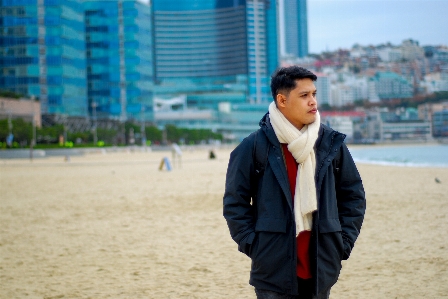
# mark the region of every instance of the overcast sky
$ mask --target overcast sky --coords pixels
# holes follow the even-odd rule
[[[390,42],[395,45],[399,45],[405,39],[411,38],[418,41],[421,46],[428,45],[448,45],[448,0],[308,0],[308,25],[309,53],[320,53],[326,50],[335,50],[340,48],[349,49],[356,43],[363,45],[375,45]]]

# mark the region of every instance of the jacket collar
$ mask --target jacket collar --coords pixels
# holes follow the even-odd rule
[[[341,146],[346,136],[346,135],[334,130],[326,125],[321,123],[320,126],[318,138],[316,141],[315,146],[315,150],[317,150],[329,154]]]
[[[269,112],[267,112],[260,121],[259,124],[261,128],[264,132],[268,139],[270,143],[274,145],[279,147],[280,146],[280,142],[279,142],[274,130],[270,122]]]

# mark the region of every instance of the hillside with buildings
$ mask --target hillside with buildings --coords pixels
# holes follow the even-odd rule
[[[318,101],[321,108],[323,119],[334,128],[344,132],[352,142],[427,141],[448,136],[448,120],[447,116],[448,102],[448,46],[420,46],[418,41],[410,39],[404,41],[399,45],[386,44],[365,46],[355,45],[350,49],[341,49],[337,51],[311,55],[304,58],[283,57],[282,65],[300,64],[314,71],[319,75],[316,84],[318,91]]]

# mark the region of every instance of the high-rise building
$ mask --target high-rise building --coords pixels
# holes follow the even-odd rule
[[[246,0],[247,16],[247,40],[248,44],[249,78],[249,101],[259,103],[272,100],[270,89],[270,76],[279,65],[279,56],[278,23],[278,16],[277,1]]]
[[[308,36],[307,13],[307,0],[283,0],[284,19],[282,20],[284,28],[283,27],[285,42],[285,54],[293,55],[300,58],[304,57],[308,55]]]
[[[25,96],[34,96],[40,100],[42,113],[51,114],[63,114],[79,116],[87,116],[88,111],[85,66],[86,68],[84,30],[84,18],[82,5],[80,0],[3,0],[0,1],[2,22],[0,24],[0,55],[1,59],[0,84],[1,88],[12,91]]]
[[[243,101],[260,102],[270,100],[269,83],[269,76],[278,65],[277,16],[277,8],[276,1],[258,0],[186,0],[182,1],[170,0],[153,0],[155,51],[155,72],[158,83],[162,86],[169,85],[178,90],[193,94],[201,92],[218,93],[229,91],[229,86],[246,86]],[[217,108],[220,99],[216,99],[215,107]],[[209,101],[214,96],[209,94]]]
[[[92,114],[99,118],[113,118],[124,120],[132,118],[137,119],[153,119],[152,102],[153,65],[151,9],[149,5],[135,0],[113,0],[107,1],[91,0],[84,2],[86,29],[86,42],[88,86],[88,101]]]

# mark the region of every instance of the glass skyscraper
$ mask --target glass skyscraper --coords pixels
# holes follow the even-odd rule
[[[284,0],[284,14],[285,48],[285,52],[300,58],[308,55],[308,37],[307,14],[307,0]]]
[[[113,118],[124,120],[132,118],[137,119],[152,119],[152,94],[153,68],[151,10],[148,5],[135,0],[122,0],[100,1],[84,1],[86,23],[88,94],[88,100],[91,111],[99,118]]]
[[[183,84],[198,94],[203,87],[206,91],[218,93],[229,91],[228,86],[245,86],[243,101],[261,102],[270,99],[268,83],[270,74],[278,65],[277,18],[277,10],[276,1],[238,0],[186,0],[182,1],[170,0],[153,0],[155,51],[155,72],[158,83],[162,85],[175,85],[181,92]],[[207,98],[212,99],[214,94],[209,94]],[[223,100],[221,96],[216,101]]]
[[[87,96],[85,67],[86,69],[84,30],[84,16],[81,1],[69,0],[1,0],[0,45],[1,66],[0,79],[0,87],[27,96],[34,96],[40,100],[42,113],[54,114],[55,113],[80,116],[87,116]]]
[[[250,0],[246,1],[247,15],[247,34],[249,70],[249,98],[250,102],[257,103],[267,102],[272,100],[270,89],[270,76],[274,70],[279,66],[279,50],[277,18],[278,14],[276,1]]]

